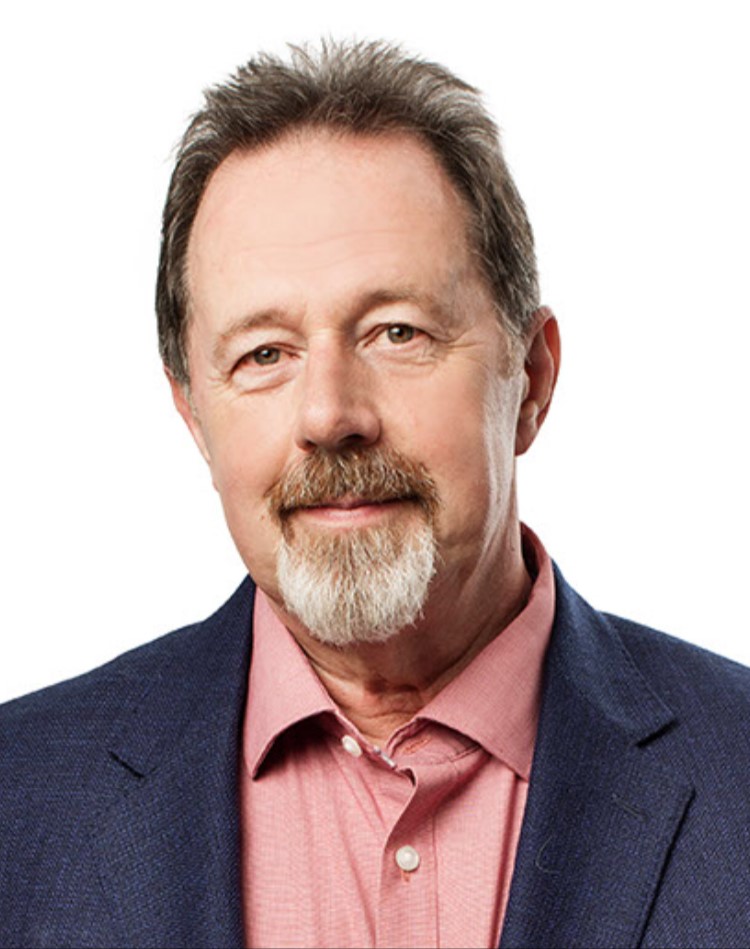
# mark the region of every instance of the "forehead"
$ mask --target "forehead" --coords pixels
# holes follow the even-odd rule
[[[203,295],[220,279],[225,287],[241,274],[244,280],[303,279],[320,271],[327,272],[334,264],[341,275],[365,261],[375,267],[429,272],[436,280],[454,280],[471,265],[467,238],[469,217],[466,205],[429,149],[411,134],[392,134],[376,136],[335,135],[327,132],[301,131],[259,151],[233,153],[217,168],[207,187],[194,222],[188,252],[188,286],[193,303],[199,304]]]

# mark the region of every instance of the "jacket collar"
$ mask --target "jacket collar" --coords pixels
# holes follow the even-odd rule
[[[630,657],[614,625],[577,596],[557,573],[558,605],[550,648],[546,659],[544,695],[528,797],[501,946],[638,946],[669,850],[693,790],[667,770],[659,738],[675,724],[672,712],[654,692]]]

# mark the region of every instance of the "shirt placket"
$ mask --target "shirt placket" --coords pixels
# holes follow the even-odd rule
[[[376,947],[419,947],[439,945],[439,918],[437,902],[438,876],[435,834],[435,809],[444,795],[446,785],[451,783],[453,768],[448,760],[441,764],[417,765],[404,769],[413,782],[413,791],[407,803],[386,839],[382,856],[376,939]]]

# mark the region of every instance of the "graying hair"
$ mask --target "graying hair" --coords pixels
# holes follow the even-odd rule
[[[523,338],[540,303],[532,232],[525,209],[504,160],[496,126],[483,107],[478,91],[438,64],[420,60],[385,42],[327,42],[317,48],[292,46],[289,61],[262,53],[237,70],[228,80],[205,91],[204,107],[194,115],[180,143],[164,210],[156,298],[160,352],[165,365],[182,385],[189,385],[186,338],[189,303],[187,286],[186,259],[192,224],[211,175],[233,151],[249,151],[276,141],[292,130],[321,128],[357,135],[405,132],[415,135],[430,148],[469,207],[471,224],[470,240],[495,301],[499,318],[514,338]]]

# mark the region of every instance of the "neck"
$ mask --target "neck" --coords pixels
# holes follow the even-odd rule
[[[401,631],[382,643],[360,643],[341,648],[321,643],[275,603],[274,608],[297,640],[333,701],[367,739],[378,745],[385,745],[395,730],[410,720],[453,679],[520,613],[528,599],[532,583],[522,557],[520,528],[517,524],[512,542],[504,544],[500,559],[493,557],[491,564],[476,567],[467,578],[444,576],[436,580],[423,615],[417,624]]]

